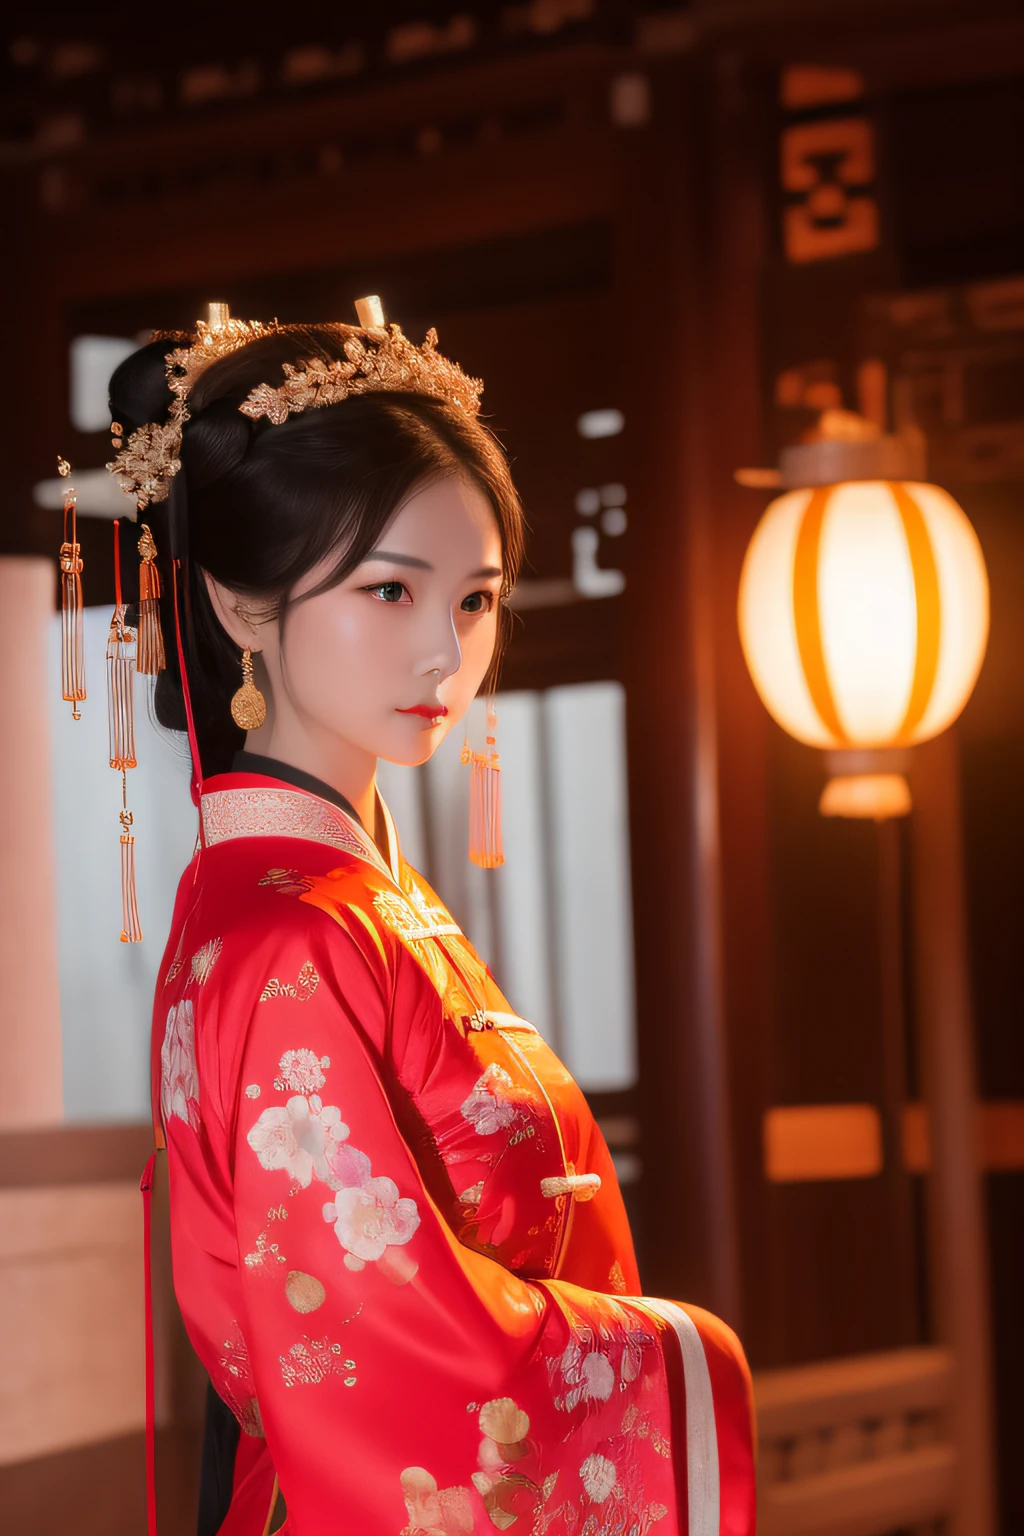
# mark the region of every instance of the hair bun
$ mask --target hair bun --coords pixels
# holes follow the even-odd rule
[[[182,438],[181,458],[191,488],[201,490],[238,466],[247,452],[252,436],[251,422],[239,412],[236,400],[223,396],[214,399],[204,408],[194,412],[186,423]],[[119,365],[110,379],[109,400],[112,420],[120,423],[126,436],[145,424],[166,422],[174,397],[167,381],[166,356],[181,345],[179,340],[165,338],[151,342],[132,353]]]
[[[132,353],[117,367],[110,379],[109,394],[111,420],[121,423],[126,435],[148,422],[161,422],[166,419],[173,397],[166,380],[166,355],[180,344],[168,338],[151,342]]]
[[[241,414],[233,400],[224,397],[213,400],[210,405],[187,422],[182,435],[181,459],[190,490],[201,491],[239,467],[247,452],[252,439],[252,426],[248,418]]]

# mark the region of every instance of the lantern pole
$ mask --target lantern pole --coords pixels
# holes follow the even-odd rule
[[[912,855],[911,862],[917,1037],[930,1146],[927,1186],[932,1305],[937,1336],[954,1354],[955,1384],[951,1399],[951,1430],[959,1455],[951,1536],[995,1536],[998,1528],[995,1487],[993,1381],[987,1234],[976,1128],[976,1087],[956,738],[949,731],[916,749],[913,771]]]
[[[905,864],[903,826],[899,816],[875,821],[878,868],[878,939],[880,976],[879,1005],[882,1060],[883,1174],[890,1219],[890,1237],[897,1273],[905,1278],[899,1286],[894,1285],[890,1297],[891,1310],[898,1316],[899,1338],[912,1341],[918,1334],[915,1272],[917,1264],[913,1217],[913,1184],[903,1156],[903,1118],[908,1095],[907,1072],[907,1021],[905,974],[906,923],[904,917],[904,886]]]
[[[943,500],[961,524],[958,541],[946,540],[946,573],[956,570],[961,612],[950,634],[958,636],[964,669],[958,690],[927,730],[941,733],[922,746],[923,720],[938,675],[943,581],[925,516],[914,497],[923,490],[925,445],[919,430],[886,436],[881,422],[838,410],[824,412],[814,435],[781,451],[777,471],[739,471],[740,483],[808,492],[797,504],[783,496],[768,509],[748,552],[740,593],[740,627],[751,675],[769,710],[796,738],[814,742],[831,735],[839,749],[825,753],[831,777],[819,805],[823,814],[884,819],[911,812],[911,793],[901,770],[911,767],[913,810],[910,831],[916,1033],[931,1152],[926,1184],[933,1335],[951,1350],[955,1375],[949,1429],[957,1455],[951,1536],[996,1536],[992,1355],[987,1234],[976,1132],[977,1108],[959,782],[955,740],[947,730],[969,695],[984,653],[988,624],[988,590],[983,557],[964,514],[948,496]],[[820,549],[828,498],[855,482],[884,482],[902,520],[913,585],[917,635],[910,705],[887,747],[847,740],[822,637]],[[883,1029],[887,1042],[886,1095],[890,1123],[900,1091],[900,1066],[894,1051],[900,1024],[898,932],[883,933]],[[891,926],[898,907],[898,845],[881,843],[881,923]],[[805,696],[794,713],[780,681],[801,680]],[[871,687],[882,678],[877,648],[870,661],[876,671],[860,684]],[[869,629],[878,622],[870,603],[862,603],[861,620]],[[899,1178],[893,1167],[889,1183],[898,1197]],[[864,561],[858,579],[867,590]],[[893,1157],[891,1123],[887,1155]]]

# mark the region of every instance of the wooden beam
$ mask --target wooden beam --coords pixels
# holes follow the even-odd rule
[[[396,148],[410,132],[430,123],[440,129],[511,111],[525,130],[537,108],[592,90],[600,91],[610,75],[630,61],[628,50],[587,42],[559,50],[454,62],[450,67],[307,94],[276,93],[273,98],[238,99],[210,110],[183,107],[158,121],[127,121],[115,132],[101,132],[71,152],[50,158],[78,178],[129,176],[140,169],[155,174],[209,160],[212,151],[286,155],[294,150],[357,139],[363,144]]]
[[[868,1104],[780,1106],[768,1110],[764,1117],[765,1176],[774,1184],[840,1179],[877,1177],[884,1168],[881,1118],[876,1106]]]
[[[673,67],[654,78],[655,124],[626,141],[618,258],[619,327],[614,340],[623,379],[631,522],[623,606],[623,676],[627,688],[628,758],[643,1166],[644,1286],[654,1294],[684,1296],[738,1323],[740,1295],[721,999],[718,826],[711,626],[708,372],[706,190],[699,168],[701,81],[696,73]]]
[[[938,1520],[948,1513],[953,1496],[958,1471],[955,1451],[949,1444],[938,1444],[786,1483],[774,1484],[759,1497],[759,1536],[876,1536],[880,1532]]]
[[[713,662],[720,879],[722,1036],[728,1074],[730,1123],[743,1293],[740,1312],[743,1341],[752,1361],[771,1364],[788,1358],[788,1212],[763,1174],[762,1114],[778,1096],[780,1044],[774,971],[768,733],[775,729],[753,686],[741,649],[737,619],[737,594],[746,548],[764,509],[765,497],[735,483],[736,467],[765,462],[763,406],[763,287],[770,240],[764,162],[765,135],[775,120],[775,104],[764,80],[736,56],[715,68],[705,138],[710,188],[705,237],[708,241],[707,332],[703,392],[710,421],[705,446],[713,546],[709,583],[710,618],[704,645]]]
[[[62,1125],[0,1134],[0,1189],[20,1189],[138,1181],[153,1145],[152,1127],[147,1124]]]
[[[877,1420],[899,1413],[941,1409],[949,1402],[956,1381],[950,1352],[938,1345],[881,1352],[756,1373],[754,1377],[760,1437],[764,1440],[782,1440],[818,1430],[832,1423],[856,1419]]]
[[[80,300],[229,283],[423,250],[432,250],[609,216],[614,206],[614,178],[609,174],[611,130],[596,134],[565,132],[527,146],[519,143],[455,151],[426,160],[399,160],[385,168],[362,165],[331,179],[311,173],[262,182],[254,178],[212,187],[206,195],[171,189],[166,197],[123,205],[86,207],[76,214],[76,258],[65,260],[57,220],[38,220],[34,256],[53,303],[64,305]]]
[[[882,1119],[876,1106],[869,1104],[829,1104],[774,1106],[765,1111],[763,1126],[765,1178],[775,1183],[799,1183],[876,1177],[894,1161],[903,1174],[928,1174],[933,1167],[929,1113],[925,1103],[905,1103],[897,1112],[897,1144],[883,1154]],[[972,1154],[975,1166],[982,1172],[1024,1171],[1024,1100],[978,1102],[974,1107]]]

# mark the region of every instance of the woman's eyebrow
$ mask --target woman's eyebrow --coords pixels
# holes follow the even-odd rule
[[[419,558],[407,555],[388,552],[378,549],[372,551],[365,557],[366,561],[377,560],[384,561],[402,566],[421,569],[432,572],[434,568],[427,562]]]
[[[376,549],[366,556],[364,563],[375,560],[433,572],[435,568],[427,562],[417,557]],[[471,574],[467,579],[474,580],[501,577],[502,571],[500,567],[487,566]]]

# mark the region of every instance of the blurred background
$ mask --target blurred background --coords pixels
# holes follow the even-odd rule
[[[763,1536],[1012,1536],[1024,1530],[1024,1063],[1020,998],[1024,972],[1024,691],[1024,17],[1015,3],[912,0],[533,0],[491,5],[408,3],[259,12],[234,6],[83,7],[38,3],[4,23],[0,119],[5,335],[0,516],[0,1361],[0,1527],[39,1536],[128,1536],[145,1528],[140,1172],[148,1154],[148,1014],[177,878],[196,835],[182,747],[151,725],[138,679],[139,767],[131,774],[144,943],[119,944],[118,777],[106,767],[103,653],[113,594],[111,520],[129,506],[102,467],[110,455],[106,378],[152,328],[188,328],[214,298],[245,319],[354,319],[353,299],[374,292],[414,340],[435,324],[443,351],[486,380],[485,413],[509,451],[531,529],[498,708],[508,864],[484,873],[465,862],[466,783],[452,750],[419,773],[385,769],[381,777],[410,857],[441,891],[521,1011],[556,1045],[586,1090],[618,1163],[648,1291],[708,1306],[739,1329],[756,1376]],[[955,497],[977,531],[992,593],[986,660],[957,723],[930,742],[840,762],[776,723],[753,686],[736,621],[741,569],[775,487],[817,485],[784,451],[832,435],[880,442],[893,430],[928,462],[926,474],[887,468],[880,479],[927,480]],[[193,1531],[204,1386],[176,1318],[157,1234],[159,1485],[162,1536]],[[85,568],[87,698],[77,723],[60,695],[58,450],[74,463]],[[821,815],[828,780],[879,768],[900,776],[901,814]],[[967,557],[952,556],[933,587],[945,606]]]

